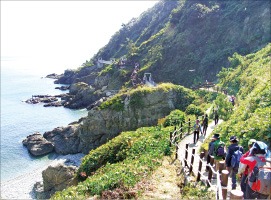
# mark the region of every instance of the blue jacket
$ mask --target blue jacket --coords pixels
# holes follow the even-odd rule
[[[226,166],[229,167],[231,167],[231,158],[234,152],[239,149],[240,146],[240,150],[243,154],[244,152],[244,151],[243,147],[238,145],[238,143],[235,143],[231,144],[228,148],[225,163],[226,161]]]

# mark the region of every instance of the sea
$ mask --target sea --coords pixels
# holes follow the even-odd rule
[[[56,86],[62,86],[54,84],[54,79],[45,78],[46,75],[62,70],[45,66],[41,67],[38,62],[34,64],[29,59],[29,62],[19,62],[17,58],[1,58],[1,149],[0,147],[1,155],[1,184],[11,180],[37,169],[43,167],[51,162],[55,155],[51,154],[40,157],[33,157],[23,145],[22,142],[27,136],[37,132],[42,134],[47,131],[50,131],[57,127],[66,126],[70,123],[76,121],[82,117],[87,116],[87,109],[73,110],[62,107],[44,107],[42,103],[33,105],[25,103],[24,101],[32,97],[32,95],[40,95],[47,94],[54,95],[68,92],[55,89]],[[64,67],[62,72],[64,72]]]

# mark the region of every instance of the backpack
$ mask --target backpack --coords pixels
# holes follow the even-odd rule
[[[237,168],[239,167],[240,159],[241,158],[243,154],[240,150],[240,145],[239,148],[235,151],[234,152],[231,158],[231,167],[236,169]]]
[[[251,189],[261,194],[268,195],[270,195],[271,191],[271,169],[270,164],[268,167],[266,162],[263,162],[257,157],[254,158],[258,161],[257,162],[251,173],[249,175],[248,183]]]
[[[225,143],[221,141],[218,143],[218,145],[215,151],[215,155],[219,157],[221,157],[225,156],[225,152],[226,154],[224,147],[225,147]]]

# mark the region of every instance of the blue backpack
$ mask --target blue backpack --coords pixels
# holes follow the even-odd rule
[[[237,168],[239,167],[240,159],[241,158],[243,154],[240,150],[240,145],[238,149],[239,150],[234,151],[234,152],[231,158],[231,167],[233,168]]]

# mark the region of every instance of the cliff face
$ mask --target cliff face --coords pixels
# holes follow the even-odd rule
[[[77,123],[70,125],[67,127],[59,127],[47,132],[43,135],[46,139],[54,144],[54,148],[56,152],[61,154],[78,153],[80,152],[87,153],[92,149],[96,148],[105,143],[119,134],[123,131],[134,130],[140,127],[156,125],[157,124],[157,120],[166,116],[174,109],[179,109],[183,110],[195,99],[194,94],[192,91],[181,86],[177,86],[172,84],[163,84],[153,88],[147,87],[140,87],[134,90],[123,92],[102,103],[99,107],[95,107],[90,110],[88,116]]]

